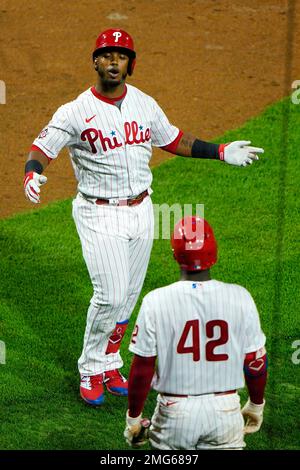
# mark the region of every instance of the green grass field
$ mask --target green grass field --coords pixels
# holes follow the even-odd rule
[[[266,410],[262,431],[246,439],[248,449],[299,449],[300,436],[299,423],[299,378],[300,366],[292,363],[293,341],[300,339],[299,291],[299,189],[300,107],[285,100],[270,107],[260,116],[247,123],[240,129],[228,132],[224,141],[248,139],[255,145],[265,147],[265,154],[258,163],[244,169],[226,165],[221,162],[174,158],[154,169],[153,203],[205,204],[205,216],[214,228],[219,246],[219,261],[212,271],[214,278],[244,285],[252,294],[258,306],[269,352],[269,379],[266,395]],[[0,289],[0,339],[6,343],[6,365],[0,365],[0,418],[1,424],[0,449],[128,449],[123,439],[124,420],[127,400],[107,395],[104,407],[94,409],[84,405],[79,396],[77,361],[81,351],[87,308],[92,291],[87,271],[82,258],[80,244],[71,215],[71,200],[66,200],[0,221],[1,278]],[[156,240],[142,294],[178,279],[178,268],[172,257],[168,240]],[[128,373],[132,355],[126,350],[141,298],[131,319],[122,349],[125,361],[124,374]],[[155,395],[152,391],[144,412],[150,416],[155,402]],[[286,118],[289,119],[287,141],[284,134]],[[245,402],[246,394],[242,389],[241,396]]]

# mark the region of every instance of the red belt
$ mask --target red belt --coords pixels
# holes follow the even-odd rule
[[[139,205],[149,194],[148,190],[146,190],[137,196],[133,198],[127,199],[96,199],[95,203],[98,205],[104,205],[125,206],[132,206]]]
[[[164,396],[175,397],[183,397],[194,396],[198,396],[211,395],[209,394],[216,395],[224,395],[236,393],[236,390],[228,390],[230,391],[217,392],[205,394],[195,395],[188,395],[174,394],[162,393],[160,394]]]

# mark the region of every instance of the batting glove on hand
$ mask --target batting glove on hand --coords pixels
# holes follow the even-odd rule
[[[246,423],[244,427],[244,434],[250,434],[259,431],[263,421],[263,412],[265,404],[265,401],[261,404],[260,405],[252,403],[249,398],[247,402],[241,411],[243,416],[246,420]]]
[[[47,177],[43,175],[41,175],[35,172],[27,172],[24,178],[24,185],[25,195],[31,202],[36,203],[34,204],[40,203],[40,186],[46,183],[47,181]]]
[[[235,141],[229,144],[221,144],[219,147],[219,154],[220,160],[224,160],[226,163],[237,166],[246,166],[252,164],[254,160],[260,160],[256,153],[264,153],[264,149],[256,147],[248,146],[252,141]]]
[[[126,417],[126,428],[125,426],[124,436],[128,445],[134,447],[138,447],[144,445],[148,441],[149,435],[150,420],[146,418],[142,419],[142,414],[135,418],[130,417],[127,410]]]

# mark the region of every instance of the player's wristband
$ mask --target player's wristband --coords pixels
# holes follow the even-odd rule
[[[218,156],[219,154],[218,158],[222,161],[224,161],[225,153],[225,147],[230,144],[228,143],[224,144],[220,144],[218,148]]]
[[[34,172],[35,172],[39,174],[42,174],[43,170],[43,165],[37,160],[30,160],[26,162],[25,167],[25,176],[27,173]]]
[[[142,417],[142,413],[140,414],[136,417],[131,417],[129,414],[129,410],[127,410],[126,417],[126,421],[127,425],[131,427],[134,426],[139,425],[141,422]]]
[[[215,159],[219,159],[219,144],[210,143],[196,139],[193,144],[192,147],[191,152],[191,156],[194,158]]]

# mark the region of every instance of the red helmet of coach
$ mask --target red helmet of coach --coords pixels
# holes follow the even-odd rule
[[[129,57],[128,74],[132,75],[135,66],[136,58],[136,53],[134,49],[134,45],[132,37],[125,31],[120,29],[108,29],[101,33],[98,37],[96,41],[95,48],[93,52],[93,61],[97,55],[105,49],[117,48],[123,50]]]
[[[217,245],[212,228],[206,220],[198,216],[186,216],[176,224],[172,235],[171,242],[174,257],[181,267],[183,269],[187,271],[196,271],[208,269],[216,263],[217,259]]]

